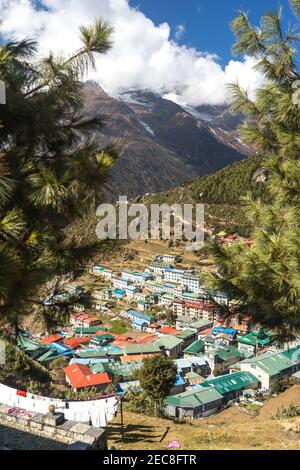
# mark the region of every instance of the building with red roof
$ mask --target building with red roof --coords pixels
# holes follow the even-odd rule
[[[55,342],[62,342],[64,338],[65,337],[59,334],[53,334],[48,336],[47,336],[41,339],[40,342],[46,344],[51,344]]]
[[[64,341],[64,344],[72,349],[76,349],[80,347],[82,345],[88,344],[92,338],[92,336],[88,336],[86,337],[75,337]]]
[[[101,322],[98,317],[90,317],[88,314],[84,313],[76,312],[72,312],[70,319],[70,323],[75,326],[87,328],[96,326],[101,324]]]
[[[179,333],[179,331],[174,328],[170,327],[165,326],[167,327],[163,327],[159,330],[159,334],[170,335],[175,335]]]
[[[80,391],[80,390],[85,388],[94,387],[99,391],[104,390],[106,386],[112,382],[107,373],[93,373],[88,366],[83,364],[74,363],[63,369],[66,375],[66,381],[72,388],[76,392]]]

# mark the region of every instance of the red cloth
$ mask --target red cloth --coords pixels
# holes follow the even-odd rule
[[[24,397],[28,396],[27,395],[27,392],[26,391],[18,390],[17,391],[17,395]]]

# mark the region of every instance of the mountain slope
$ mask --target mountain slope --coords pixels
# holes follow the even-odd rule
[[[226,107],[207,107],[203,109],[184,108],[149,91],[139,90],[124,92],[117,98],[109,96],[95,82],[87,82],[83,88],[84,105],[83,116],[96,117],[105,115],[106,127],[94,133],[94,142],[101,148],[111,141],[115,141],[119,150],[120,158],[112,169],[111,176],[105,189],[106,198],[114,200],[120,195],[137,196],[151,192],[158,192],[190,181],[199,175],[209,174],[235,161],[241,161],[251,150],[242,144],[235,133],[239,118],[234,121],[230,118]]]

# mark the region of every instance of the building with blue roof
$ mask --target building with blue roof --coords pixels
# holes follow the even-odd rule
[[[151,324],[152,320],[152,317],[148,315],[137,311],[132,309],[130,309],[126,311],[127,318],[128,317],[132,322],[136,322],[138,319],[139,321],[141,320],[147,325]]]

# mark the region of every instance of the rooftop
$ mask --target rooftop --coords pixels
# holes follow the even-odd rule
[[[74,363],[64,369],[65,373],[69,380],[72,387],[75,388],[80,388],[99,385],[108,384],[112,382],[106,372],[93,374],[89,367],[86,365]]]
[[[157,347],[163,347],[168,350],[172,349],[176,347],[182,343],[182,339],[176,337],[176,336],[171,335],[167,335],[163,337],[156,341],[155,340],[155,345],[157,345]]]
[[[196,355],[199,354],[204,347],[205,343],[200,339],[201,340],[197,340],[187,347],[183,352],[184,353],[188,354],[192,354]]]
[[[186,408],[196,408],[214,401],[221,400],[223,399],[222,395],[214,388],[200,388],[197,390],[193,390],[182,393],[177,395],[172,396],[168,396],[165,401],[165,405],[172,405],[181,407]]]
[[[231,374],[227,374],[223,376],[216,377],[212,379],[206,381],[201,384],[202,387],[213,387],[222,395],[227,393],[247,387],[251,385],[258,385],[259,381],[254,375],[249,372],[236,372]]]

